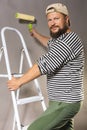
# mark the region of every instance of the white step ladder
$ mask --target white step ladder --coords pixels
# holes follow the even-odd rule
[[[17,33],[20,39],[22,44],[22,48],[23,48],[21,52],[20,64],[19,68],[19,72],[18,74],[14,74],[13,73],[14,77],[18,77],[22,76],[21,72],[22,74],[23,65],[24,53],[28,62],[29,67],[33,66],[32,65],[32,63],[27,49],[26,44],[21,33],[16,29],[11,27],[3,27],[1,30],[1,34],[2,46],[0,50],[0,62],[2,58],[2,55],[4,55],[5,59],[6,66],[7,72],[7,74],[0,74],[0,77],[4,78],[8,78],[10,80],[12,77],[12,73],[11,71],[9,58],[6,44],[5,34],[4,34],[6,30],[8,30],[13,31]],[[15,91],[11,91],[11,95],[13,104],[14,112],[14,117],[13,126],[12,130],[15,130],[16,125],[17,125],[17,129],[19,130],[23,129],[21,128],[21,124],[18,110],[18,105],[20,105],[33,102],[41,101],[41,104],[44,111],[46,110],[46,106],[44,100],[44,98],[41,91],[40,86],[37,79],[34,80],[34,81],[36,89],[38,93],[38,94],[39,95],[35,96],[24,98],[19,99],[19,97],[20,89],[17,90],[17,94],[15,94]]]

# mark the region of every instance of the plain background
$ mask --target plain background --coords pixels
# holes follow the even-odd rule
[[[87,130],[87,89],[86,85],[87,83],[86,79],[87,75],[87,66],[86,68],[87,62],[87,58],[86,60],[87,53],[86,48],[87,50],[87,0],[37,0],[1,0],[0,3],[0,32],[3,27],[7,26],[15,28],[19,30],[22,34],[24,38],[30,54],[32,61],[32,63],[35,63],[40,56],[46,52],[45,48],[42,47],[35,39],[31,37],[28,31],[27,24],[20,24],[16,18],[15,19],[15,14],[18,12],[36,16],[37,22],[37,24],[34,24],[35,28],[41,33],[45,35],[49,36],[49,32],[48,28],[45,14],[45,10],[48,4],[54,3],[57,2],[61,2],[67,5],[69,10],[71,22],[71,25],[72,31],[76,32],[81,38],[83,42],[84,46],[85,55],[84,84],[85,96],[84,103],[80,112],[76,115],[75,120],[75,130]],[[11,95],[7,87],[6,83],[8,79],[6,78],[0,78],[0,130],[12,130],[13,112],[13,107],[11,97]],[[15,32],[11,31],[6,31],[5,34],[6,40],[9,56],[12,73],[17,73],[19,68],[20,55],[21,47],[20,40]],[[37,103],[33,103],[22,106],[19,107],[20,111],[20,115],[22,124],[27,125],[25,124],[29,124],[35,120],[43,111],[39,102]],[[36,95],[36,91],[34,87],[33,82],[30,83],[24,87],[21,88],[21,92],[20,95],[21,97],[25,97],[33,95]],[[46,78],[47,77],[43,76],[38,79],[38,80],[40,84],[42,92],[45,98],[46,105],[48,105],[48,102],[46,90]],[[6,67],[4,57],[3,55],[1,62],[0,63],[0,74],[2,73],[6,73]],[[23,68],[24,73],[28,68],[27,62],[25,58]],[[0,49],[2,45],[1,37],[0,35]]]

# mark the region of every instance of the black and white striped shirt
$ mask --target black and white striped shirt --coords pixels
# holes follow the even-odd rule
[[[47,75],[47,87],[49,101],[50,100],[62,101],[67,102],[74,102],[78,101],[83,100],[84,95],[83,92],[83,73],[84,61],[83,46],[81,41],[79,37],[76,33],[72,32],[66,34],[64,34],[59,37],[60,38],[55,39],[51,39],[48,43],[48,52],[44,55],[40,57],[38,61],[38,65],[42,75],[45,74]]]

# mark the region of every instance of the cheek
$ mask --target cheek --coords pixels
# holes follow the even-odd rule
[[[65,21],[61,21],[63,22],[60,22],[60,28],[62,29],[66,26],[66,22]]]
[[[48,22],[48,27],[50,27],[50,24]]]
[[[66,22],[64,18],[60,18],[57,22],[56,24],[61,25],[59,26],[64,26]]]
[[[49,23],[48,21],[48,27],[50,30],[51,25],[50,21]]]

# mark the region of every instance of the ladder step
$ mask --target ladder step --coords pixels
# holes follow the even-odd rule
[[[0,78],[8,78],[10,76],[7,74],[0,74]],[[11,75],[15,76],[13,77],[20,77],[24,74],[15,74],[17,73]]]
[[[44,97],[42,96],[33,96],[31,97],[19,99],[17,100],[17,104],[20,105],[27,104],[28,103],[40,101],[44,99]]]

